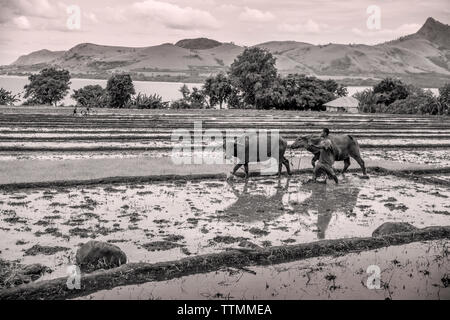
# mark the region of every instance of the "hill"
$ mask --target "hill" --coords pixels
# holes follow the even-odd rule
[[[178,41],[175,45],[186,49],[197,50],[202,50],[214,48],[219,46],[223,43],[218,42],[218,41],[205,38],[197,38],[195,39],[185,39]]]
[[[450,79],[450,26],[442,23],[429,17],[417,33],[373,46],[361,44],[337,44],[317,45],[293,41],[272,41],[256,45],[271,51],[277,59],[277,67],[282,74],[293,73],[304,73],[324,77],[347,78],[357,77],[362,78],[373,78],[387,76],[411,77],[416,75],[420,78],[427,77]],[[179,40],[176,44],[167,43],[155,46],[137,48],[106,46],[86,43],[78,45],[66,51],[53,52],[48,50],[41,50],[21,57],[11,65],[2,67],[0,71],[9,73],[34,71],[43,66],[52,65],[65,68],[76,74],[105,77],[114,72],[131,72],[137,77],[181,80],[185,77],[194,76],[201,78],[211,74],[226,70],[236,57],[243,51],[244,47],[205,38]]]

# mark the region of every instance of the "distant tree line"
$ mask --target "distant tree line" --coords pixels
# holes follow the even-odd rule
[[[162,101],[162,97],[158,95],[147,95],[139,93],[136,96],[134,85],[130,75],[126,74],[116,74],[111,76],[108,80],[106,88],[103,88],[99,85],[89,85],[74,91],[71,96],[76,102],[77,106],[89,108],[127,108],[148,109],[167,108],[169,104]],[[62,70],[55,68],[45,68],[38,73],[29,76],[29,83],[24,87],[25,91],[24,96],[26,100],[23,105],[56,105],[69,93],[70,85],[70,73],[66,70]],[[19,100],[18,95],[14,95],[9,91],[0,88],[0,105],[12,105]]]
[[[323,104],[339,96],[347,95],[346,89],[332,80],[321,80],[317,78],[294,74],[283,77],[279,75],[275,65],[276,60],[270,52],[259,48],[248,48],[236,58],[228,72],[208,77],[200,88],[189,89],[185,84],[180,89],[182,98],[171,103],[163,102],[161,97],[157,95],[136,94],[130,74],[114,74],[108,80],[106,88],[96,85],[89,85],[74,91],[71,97],[76,101],[77,106],[93,108],[97,107],[150,109],[155,108],[172,108],[176,109],[197,108],[212,108],[218,106],[222,109],[225,104],[230,108],[284,109],[301,110],[323,110]],[[55,105],[67,95],[70,87],[70,73],[66,70],[59,70],[55,68],[45,68],[40,73],[29,76],[30,83],[25,86],[25,96],[27,105],[44,104]]]
[[[446,115],[450,114],[450,83],[445,84],[443,87],[439,88],[439,96],[437,97],[429,90],[427,90],[403,83],[400,79],[385,78],[370,89],[367,89],[354,95],[359,101],[359,108],[361,112],[370,113],[416,114]]]
[[[225,103],[230,108],[282,109],[287,110],[324,110],[324,104],[338,97],[347,96],[347,89],[333,80],[321,80],[316,77],[299,74],[280,75],[275,66],[276,60],[270,52],[260,48],[248,48],[235,59],[227,73],[221,73],[208,77],[200,88],[189,89],[185,84],[180,88],[181,98],[170,103],[163,101],[161,96],[136,93],[130,74],[114,74],[108,79],[106,88],[96,85],[89,85],[74,91],[71,96],[76,102],[77,106],[89,108],[120,108],[153,109],[168,108],[179,109],[224,107]],[[359,108],[362,113],[394,113],[442,115],[450,113],[450,83],[439,89],[439,97],[435,97],[430,91],[406,84],[397,79],[386,78],[372,87],[354,95],[359,101]],[[29,84],[25,85],[24,105],[37,105],[41,104],[56,105],[68,94],[70,87],[70,75],[68,71],[54,68],[45,68],[38,73],[29,76]],[[18,96],[0,88],[0,105],[11,105],[18,101]]]

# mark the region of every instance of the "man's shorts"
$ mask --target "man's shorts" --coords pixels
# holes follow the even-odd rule
[[[320,176],[322,172],[326,173],[330,178],[337,176],[336,175],[333,168],[330,166],[326,164],[319,162],[317,162],[314,169],[314,175],[316,178]]]

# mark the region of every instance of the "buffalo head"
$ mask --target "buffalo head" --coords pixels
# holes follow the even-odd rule
[[[291,146],[292,150],[293,149],[305,148],[308,151],[314,153],[320,152],[320,149],[314,146],[319,144],[322,138],[319,136],[308,135],[304,135],[298,137]]]

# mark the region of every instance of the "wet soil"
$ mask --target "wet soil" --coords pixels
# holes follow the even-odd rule
[[[450,186],[416,182],[409,178],[373,175],[369,180],[360,179],[359,175],[347,174],[339,184],[305,184],[310,175],[299,175],[289,178],[253,178],[247,182],[237,179],[227,182],[223,180],[171,181],[142,184],[122,184],[59,188],[27,189],[19,191],[0,191],[0,235],[3,240],[0,244],[0,257],[6,260],[17,260],[22,263],[43,263],[55,272],[45,277],[55,277],[63,275],[80,244],[92,239],[117,243],[132,262],[151,262],[166,261],[190,256],[217,252],[236,247],[243,241],[248,241],[258,247],[311,242],[320,239],[334,239],[361,236],[370,236],[375,227],[387,221],[409,222],[416,227],[450,225],[450,208],[445,200],[450,197]]]

